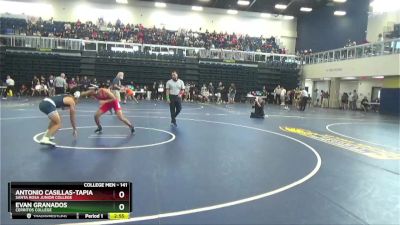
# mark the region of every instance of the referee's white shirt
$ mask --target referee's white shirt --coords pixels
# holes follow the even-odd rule
[[[184,89],[185,89],[184,83],[183,81],[179,79],[176,81],[175,81],[171,79],[166,83],[166,89],[169,89],[169,94],[172,95],[178,95],[181,90]]]

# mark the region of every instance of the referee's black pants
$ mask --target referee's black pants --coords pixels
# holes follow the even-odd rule
[[[65,94],[65,90],[64,87],[55,87],[55,94],[57,95],[61,94]]]
[[[170,101],[170,106],[171,122],[174,123],[176,122],[176,118],[180,112],[182,108],[182,104],[181,103],[182,99],[176,95],[169,95]]]
[[[309,97],[301,97],[300,106],[300,111],[304,111],[305,110],[308,98]]]

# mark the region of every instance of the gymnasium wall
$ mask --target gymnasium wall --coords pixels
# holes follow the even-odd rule
[[[321,8],[299,18],[298,19],[298,28],[297,26],[298,38],[296,48],[298,50],[311,49],[315,52],[329,50],[344,47],[349,39],[358,43],[362,42],[366,39],[366,35],[368,19],[369,4],[369,0],[349,0],[345,3],[341,4],[335,4],[332,6],[327,5]],[[339,17],[333,15],[335,10],[343,10],[347,12],[346,16]]]
[[[372,57],[353,59],[332,62],[312,64],[304,65],[303,70],[303,74],[304,78],[310,78],[317,79],[331,77],[352,77],[375,76],[391,76],[400,74],[400,54],[395,54],[391,55],[388,55]]]
[[[393,76],[387,77],[386,76],[383,82],[383,87],[381,90],[381,101],[380,112],[386,114],[400,116],[400,75],[396,76]]]
[[[259,36],[263,35],[266,37],[275,36],[281,41],[281,45],[289,50],[289,53],[294,53],[297,34],[296,28],[297,24],[296,19],[292,20],[286,20],[282,18],[263,18],[260,13],[243,12],[241,11],[236,15],[228,15],[225,10],[220,9],[204,8],[203,12],[195,12],[191,10],[190,6],[168,4],[167,8],[161,9],[154,7],[154,3],[147,2],[131,1],[128,6],[117,4],[113,1],[109,4],[101,4],[94,1],[79,1],[75,0],[67,1],[56,0],[52,1],[41,1],[20,1],[16,2],[6,1],[0,1],[0,14],[4,17],[6,12],[17,14],[40,16],[44,19],[48,19],[53,16],[54,20],[67,21],[77,21],[77,19],[84,21],[88,20],[96,22],[99,17],[103,17],[107,21],[115,22],[118,18],[125,23],[142,24],[147,27],[164,27],[167,29],[176,30],[182,28],[195,31],[200,30],[204,32],[208,29],[210,31],[224,32],[242,34],[248,34],[252,36]]]
[[[378,13],[371,13],[368,18],[367,39],[370,42],[376,42],[378,39],[378,35],[393,30],[393,25],[395,24],[399,24],[400,22],[400,10],[397,10],[392,12]]]

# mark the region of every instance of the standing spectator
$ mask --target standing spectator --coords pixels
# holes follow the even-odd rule
[[[7,99],[7,95],[13,96],[14,94],[15,89],[14,91],[15,81],[9,76],[11,75],[8,75],[6,81],[7,88],[6,89],[4,93],[3,94],[3,99],[5,100]]]
[[[155,81],[152,86],[152,100],[157,100],[157,93],[158,89],[157,91],[158,87],[157,82]]]
[[[196,98],[196,85],[193,83],[190,87],[190,101],[193,102]]]
[[[222,82],[219,82],[218,86],[216,90],[217,104],[221,104],[222,103],[222,99],[221,97],[223,92],[225,88],[226,87],[224,87]]]
[[[317,106],[319,101],[318,90],[319,89],[314,89],[312,96],[313,101],[311,102],[313,102],[313,106]]]
[[[214,94],[214,88],[212,82],[210,82],[208,86],[209,98],[211,101],[212,102],[213,102]]]
[[[281,106],[285,106],[286,89],[282,86],[281,89],[280,94],[279,98],[280,97]]]
[[[341,108],[344,110],[347,110],[348,108],[348,101],[349,97],[347,93],[345,92],[344,92],[341,98],[341,102],[342,104]]]
[[[352,99],[352,108],[353,110],[357,110],[357,107],[358,95],[356,90],[353,90]]]
[[[300,111],[305,111],[306,106],[308,98],[308,92],[304,89],[306,88],[301,88],[300,101]]]
[[[49,92],[49,96],[51,97],[55,95],[55,91],[54,80],[54,76],[52,75],[50,75],[48,80],[47,83],[48,88]]]
[[[191,87],[190,83],[187,83],[185,86],[185,96],[184,94],[185,98],[185,101],[189,101],[190,99],[190,87]]]
[[[41,90],[43,91],[46,97],[47,95],[48,97],[48,88],[46,79],[42,74],[40,80]]]
[[[279,84],[274,90],[274,98],[275,104],[280,104],[280,100],[281,88]]]
[[[162,81],[160,81],[158,87],[158,95],[157,99],[162,101],[163,99],[164,93],[163,95],[164,91],[164,85]]]
[[[230,104],[234,104],[235,100],[236,90],[235,84],[233,83],[232,83],[231,84],[228,91],[228,103]]]
[[[322,108],[329,108],[329,92],[325,91],[327,92],[323,92],[322,96],[323,96],[322,104]]]
[[[54,81],[55,89],[55,93],[56,95],[63,94],[64,94],[67,87],[67,83],[65,79],[65,74],[63,73],[61,73],[60,76],[57,76]]]
[[[324,107],[323,103],[324,95],[325,95],[323,90],[321,90],[320,99],[321,104],[321,108],[323,108]]]

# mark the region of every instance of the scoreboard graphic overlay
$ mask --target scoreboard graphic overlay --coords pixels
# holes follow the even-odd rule
[[[132,208],[132,182],[10,182],[8,185],[9,202],[8,207],[12,219],[129,219]]]

